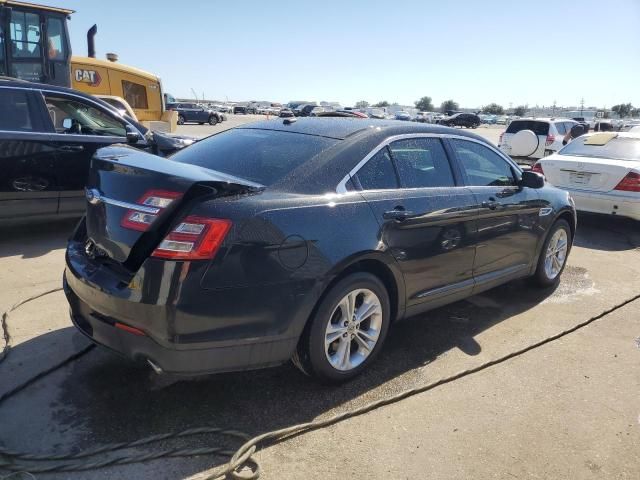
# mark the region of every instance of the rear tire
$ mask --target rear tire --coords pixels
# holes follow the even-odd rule
[[[382,347],[387,334],[390,322],[390,303],[387,291],[383,283],[373,275],[364,272],[350,275],[341,280],[331,288],[321,301],[304,330],[292,359],[293,363],[304,373],[330,383],[338,383],[346,381],[358,375],[374,361]]]
[[[180,115],[179,115],[177,120],[177,124],[179,125],[183,125],[185,123],[185,119],[184,116]]]
[[[536,270],[532,278],[535,285],[544,288],[552,287],[558,284],[562,273],[566,265],[567,260],[572,244],[572,240],[570,227],[567,221],[560,219],[555,222],[549,232],[541,250]]]

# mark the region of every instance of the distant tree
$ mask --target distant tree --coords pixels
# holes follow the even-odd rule
[[[521,105],[515,108],[513,113],[514,113],[515,116],[519,116],[520,117],[524,116],[527,110],[527,109],[525,106]]]
[[[441,108],[442,113],[445,113],[447,111],[452,110],[454,111],[459,109],[459,104],[456,102],[450,99],[443,102],[442,103],[440,108]]]
[[[501,115],[505,112],[502,106],[495,103],[491,103],[483,108],[482,111],[484,113],[496,115]]]
[[[363,109],[369,107],[369,103],[367,101],[361,100],[362,101],[358,101],[355,105],[356,108]]]
[[[415,102],[414,103],[415,107],[420,111],[431,111],[435,108],[433,106],[431,97],[425,96],[419,100]]]
[[[636,117],[640,116],[640,108],[634,108],[631,113],[632,117]]]
[[[631,103],[626,103],[628,104],[621,104],[615,105],[611,107],[611,110],[617,114],[622,118],[630,116],[633,109],[633,107]]]
[[[373,105],[373,107],[377,107],[382,108],[390,106],[389,102],[388,102],[385,100],[383,100]]]

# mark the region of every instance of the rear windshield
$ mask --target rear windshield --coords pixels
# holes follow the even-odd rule
[[[591,157],[608,159],[640,161],[640,138],[618,137],[611,140],[604,145],[585,145],[584,143],[589,137],[575,139],[557,153],[562,155]]]
[[[547,136],[549,131],[549,125],[547,122],[543,122],[532,120],[513,120],[509,125],[505,133],[512,133],[514,134],[522,130],[532,130],[536,135],[541,136],[539,135]]]
[[[245,179],[267,186],[272,185],[315,156],[336,144],[339,140],[316,136],[279,131],[255,129],[232,129],[210,137],[194,144],[172,156],[172,160],[200,166]]]

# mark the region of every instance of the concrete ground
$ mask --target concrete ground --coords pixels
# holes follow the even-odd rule
[[[98,348],[0,404],[0,445],[14,449],[39,452],[70,451],[203,425],[213,425],[241,430],[252,435],[343,412],[487,362],[568,328],[640,293],[640,229],[635,221],[581,215],[578,234],[560,285],[553,291],[537,291],[521,280],[395,325],[377,362],[359,378],[338,388],[316,384],[289,365],[260,371],[188,378],[161,377]],[[353,419],[266,448],[257,453],[265,479],[314,478],[459,478],[640,479],[640,301],[636,301],[575,333],[489,369]],[[58,291],[17,309],[8,320],[14,346],[7,360],[0,364],[0,395],[39,371],[84,347],[87,343],[70,325],[65,297]],[[6,230],[0,234],[0,311],[18,300],[60,286],[65,240],[74,222]],[[224,461],[209,455],[192,458],[167,459],[78,473],[36,474],[37,479],[112,479],[129,478],[174,479],[192,477]],[[204,435],[178,441],[165,441],[141,451],[187,446],[217,446],[219,439]],[[480,128],[477,133],[497,136],[501,130]]]

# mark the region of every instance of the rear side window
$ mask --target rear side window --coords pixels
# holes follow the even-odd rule
[[[563,122],[556,122],[554,125],[559,134],[564,135],[567,133],[566,126],[567,125]]]
[[[0,89],[0,109],[3,113],[0,116],[0,130],[29,132],[34,130],[32,122],[27,94],[23,91],[16,91],[8,89]]]
[[[339,140],[316,136],[279,131],[254,129],[232,129],[213,136],[194,144],[172,156],[172,160],[197,165],[268,186],[275,183],[325,150],[337,144]]]
[[[513,120],[507,128],[506,133],[512,133],[514,134],[522,130],[532,130],[536,135],[541,136],[547,136],[549,132],[549,123],[545,122],[538,121],[532,120]]]
[[[385,147],[378,152],[371,158],[367,162],[364,166],[359,169],[357,173],[357,178],[361,186],[365,190],[394,189],[399,187],[394,167],[388,149]]]
[[[565,146],[559,153],[563,155],[591,157],[622,160],[640,161],[640,138],[620,137],[614,138],[603,145],[597,144],[585,144],[591,137],[580,137],[575,139]],[[601,135],[607,135],[606,133]]]
[[[469,186],[507,186],[516,185],[516,180],[509,164],[499,155],[487,147],[475,142],[455,139],[450,139],[451,144],[456,154]]]
[[[404,188],[447,187],[455,185],[450,165],[441,141],[437,138],[418,138],[414,139],[399,140],[390,144],[392,156],[397,168],[401,183]]]

